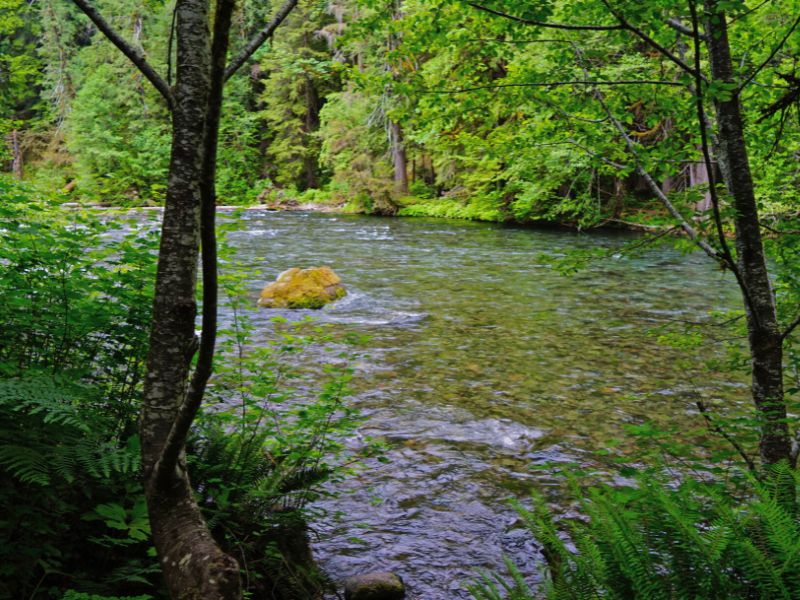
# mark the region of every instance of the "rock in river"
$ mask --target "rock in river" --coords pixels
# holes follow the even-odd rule
[[[345,600],[403,600],[405,596],[404,584],[398,575],[390,572],[375,572],[347,578],[344,583],[345,587]]]
[[[341,280],[328,266],[304,269],[292,268],[287,270],[280,274],[275,282],[269,284],[262,290],[258,304],[263,307],[272,308],[317,309],[344,296],[347,292],[341,284]]]

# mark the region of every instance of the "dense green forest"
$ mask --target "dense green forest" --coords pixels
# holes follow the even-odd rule
[[[678,65],[630,32],[536,29],[523,22],[499,18],[457,2],[301,2],[268,48],[261,51],[226,90],[218,173],[221,203],[229,204],[299,202],[331,202],[361,211],[503,220],[560,222],[590,225],[618,219],[632,210],[650,211],[653,194],[637,174],[623,143],[585,80],[591,80],[638,147],[641,158],[664,191],[695,205],[705,180],[694,108],[686,88],[691,83]],[[20,2],[4,2],[2,17],[2,164],[51,189],[66,189],[76,201],[131,205],[156,204],[163,200],[169,156],[169,116],[157,93],[127,60],[88,23],[70,2]],[[796,190],[797,119],[793,115],[797,37],[791,32],[794,4],[770,2],[749,14],[744,3],[730,33],[740,73],[754,72],[742,100],[759,199],[766,213],[779,215],[795,209],[786,201]],[[172,12],[168,6],[107,1],[102,6],[122,35],[141,48],[158,71],[168,72]],[[692,61],[691,39],[685,30],[654,22],[671,9],[667,2],[619,7],[680,61]],[[523,3],[512,12],[522,19],[588,23],[609,23],[608,9],[600,2]],[[242,3],[233,19],[233,48],[249,38],[270,9],[268,3]]]
[[[0,599],[271,599],[380,598],[527,600],[534,598],[795,598],[800,596],[800,528],[798,500],[800,357],[795,339],[800,320],[800,4],[795,0],[546,0],[286,0],[282,3],[226,0],[0,0],[0,558]],[[296,275],[323,289],[319,297],[280,302],[273,292]],[[319,523],[345,523],[320,563],[313,553]],[[477,557],[469,553],[510,517],[512,534]],[[451,561],[428,555],[427,531]],[[413,531],[413,548],[391,541]],[[257,299],[254,288],[278,277]]]

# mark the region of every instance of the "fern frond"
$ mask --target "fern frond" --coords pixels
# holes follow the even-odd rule
[[[1,444],[0,449],[0,466],[7,470],[11,475],[22,483],[46,486],[50,484],[50,470],[48,458],[36,448],[12,444]]]

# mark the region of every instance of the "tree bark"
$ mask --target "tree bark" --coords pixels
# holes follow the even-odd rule
[[[211,80],[211,55],[207,0],[179,0],[177,7],[177,81],[174,96],[172,151],[159,257],[140,429],[142,442],[143,474],[153,538],[171,597],[177,600],[233,600],[242,597],[238,563],[222,551],[210,534],[194,497],[182,450],[174,463],[166,468],[158,468],[177,418],[185,403],[190,362],[197,345],[195,334],[197,265],[199,256],[201,189],[207,181],[205,173],[206,124]]]
[[[404,136],[401,124],[390,117],[389,122],[389,133],[391,148],[392,159],[394,170],[394,183],[395,191],[399,194],[408,194],[408,171],[407,156]],[[392,0],[392,21],[399,20],[402,16],[402,0]],[[397,34],[390,33],[389,38],[389,51],[396,50],[399,45],[400,41]],[[396,80],[399,76],[393,75],[391,80]],[[390,89],[389,96],[393,95],[393,90]]]
[[[712,80],[729,84],[734,90],[728,99],[718,97],[714,99],[718,128],[718,144],[724,179],[735,209],[735,245],[737,253],[737,263],[743,280],[752,371],[752,396],[760,419],[760,453],[762,464],[768,466],[784,461],[790,461],[791,447],[783,389],[782,338],[778,321],[774,294],[768,273],[761,235],[753,183],[744,136],[744,129],[739,92],[736,88],[725,16],[718,6],[717,0],[704,0],[708,20],[707,45],[711,66]]]
[[[407,157],[402,129],[400,124],[392,120],[390,123],[390,127],[392,147],[392,154],[394,170],[394,176],[395,188],[398,193],[405,194],[409,193],[408,192]]]
[[[286,0],[274,17],[226,67],[226,62],[234,0],[216,0],[213,45],[209,31],[209,0],[176,0],[177,71],[174,91],[147,62],[142,52],[128,44],[87,0],[72,0],[163,95],[172,114],[172,149],[158,263],[140,426],[142,449],[142,474],[152,533],[170,595],[175,600],[240,600],[242,593],[239,566],[235,559],[223,552],[211,535],[194,498],[194,492],[187,473],[184,449],[186,437],[202,402],[204,390],[212,371],[215,344],[217,300],[215,218],[215,177],[218,134],[224,82],[236,72],[285,19],[296,5],[298,0]],[[203,329],[199,344],[195,334],[197,266],[201,243],[203,271]],[[199,349],[197,365],[189,383],[191,359]]]
[[[13,129],[10,135],[12,154],[12,172],[15,178],[21,180],[23,177],[23,160],[19,142],[18,133],[17,129]]]
[[[320,124],[320,100],[313,80],[308,75],[304,75],[304,87],[306,107],[306,111],[303,131],[307,148],[313,134],[319,130]],[[306,189],[317,189],[319,186],[318,171],[319,167],[317,157],[307,152],[304,158],[304,163],[306,179]],[[310,41],[306,41],[306,45],[310,47]]]

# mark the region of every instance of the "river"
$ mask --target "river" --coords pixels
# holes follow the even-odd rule
[[[353,402],[367,415],[362,433],[384,439],[389,445],[389,464],[373,464],[341,485],[343,494],[320,503],[330,516],[312,525],[319,534],[313,549],[324,568],[337,577],[375,570],[394,570],[406,580],[412,599],[441,600],[468,598],[462,586],[481,569],[499,569],[505,553],[532,574],[540,563],[536,544],[506,503],[509,497],[525,498],[529,487],[557,494],[558,481],[550,471],[530,467],[554,462],[594,464],[591,452],[610,440],[626,436],[622,426],[651,418],[660,423],[696,422],[694,397],[746,399],[745,385],[709,371],[701,360],[715,349],[675,350],[661,343],[651,330],[664,322],[707,320],[709,311],[738,308],[739,302],[734,282],[700,254],[684,254],[663,245],[634,257],[614,254],[567,278],[550,267],[569,249],[603,247],[612,250],[637,238],[625,233],[580,233],[428,219],[390,219],[322,214],[246,211],[243,229],[229,238],[251,274],[254,302],[261,287],[286,268],[328,265],[340,275],[350,295],[320,311],[259,311],[256,318],[268,330],[270,317],[277,313],[294,319],[307,312],[340,330],[371,335],[366,357],[358,366]]]

